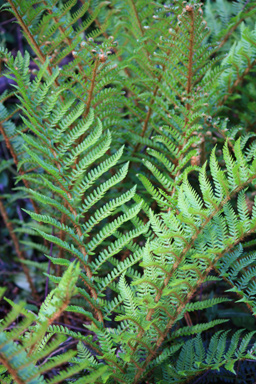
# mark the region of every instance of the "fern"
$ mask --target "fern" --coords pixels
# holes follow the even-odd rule
[[[75,286],[78,276],[79,268],[72,263],[64,274],[59,284],[48,296],[42,306],[38,315],[28,312],[24,307],[24,303],[18,304],[11,302],[12,310],[1,324],[0,349],[0,360],[5,370],[0,373],[1,382],[5,383],[13,381],[16,383],[45,383],[43,374],[50,369],[56,368],[61,364],[68,363],[77,352],[70,350],[60,356],[51,358],[49,356],[57,352],[57,347],[66,340],[62,337],[53,337],[54,333],[48,333],[48,326],[53,322],[55,317],[59,317],[65,309],[73,294],[75,294]],[[58,374],[48,382],[54,383],[58,383],[61,379],[75,374],[86,366],[78,363],[74,367],[70,368],[60,375]],[[17,319],[21,315],[24,317],[21,321]],[[17,322],[13,328],[12,325],[16,320]]]
[[[254,95],[255,33],[255,2],[220,0],[203,5],[196,0],[189,2],[148,2],[144,0],[84,1],[38,1],[8,0],[2,8],[17,20],[29,48],[23,55],[20,51],[15,57],[3,46],[0,51],[4,66],[4,75],[12,88],[2,94],[0,110],[0,130],[7,158],[0,163],[0,173],[15,176],[16,187],[1,196],[0,210],[16,254],[35,300],[32,311],[7,299],[13,308],[1,323],[0,350],[0,376],[3,383],[156,383],[194,383],[204,377],[207,383],[216,378],[231,381],[239,371],[250,372],[249,363],[255,361],[255,331],[246,332],[238,327],[233,330],[223,309],[224,318],[209,316],[209,310],[234,306],[234,301],[245,305],[255,316],[255,255],[253,249],[256,231],[255,206],[252,200],[256,177],[255,136],[250,127],[253,123],[253,114],[246,120],[247,107],[236,106],[241,127],[233,126],[222,115],[236,119],[227,107],[240,98],[244,103]],[[12,208],[19,200],[24,203],[17,219]],[[246,91],[242,92],[241,84],[246,84]]]

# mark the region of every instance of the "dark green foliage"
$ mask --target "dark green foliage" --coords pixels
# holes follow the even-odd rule
[[[0,380],[4,383],[127,383],[179,383],[242,382],[241,376],[255,375],[256,348],[254,316],[256,312],[255,257],[256,210],[254,202],[256,177],[256,149],[252,127],[255,122],[255,62],[256,36],[255,31],[256,3],[252,1],[228,2],[224,0],[200,2],[127,0],[99,1],[55,0],[35,1],[7,0],[1,11],[13,15],[21,28],[28,49],[13,56],[4,40],[0,52],[4,78],[9,88],[2,93],[0,110],[2,147],[6,157],[0,164],[4,193],[0,201],[1,215],[5,224],[4,237],[10,236],[16,253],[16,263],[22,267],[21,275],[33,299],[23,291],[20,295],[30,304],[16,304],[8,300],[13,308],[0,325]],[[248,316],[244,326],[230,317],[230,313]],[[10,267],[7,245],[3,245],[3,264]],[[18,204],[19,218],[15,216],[14,204]],[[10,276],[5,285],[16,283]]]

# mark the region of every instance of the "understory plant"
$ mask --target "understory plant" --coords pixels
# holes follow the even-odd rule
[[[256,333],[254,317],[256,313],[256,208],[255,204],[256,162],[255,122],[256,92],[256,1],[233,1],[219,0],[202,3],[198,1],[94,0],[7,0],[2,7],[2,13],[16,24],[22,33],[22,48],[15,55],[4,39],[0,51],[2,78],[5,84],[0,103],[1,163],[1,188],[0,209],[3,231],[1,242],[3,269],[10,271],[3,282],[3,319],[0,323],[0,382],[22,384],[53,383],[124,383],[129,384],[210,383],[214,382],[255,383]],[[23,288],[15,298],[14,286]]]

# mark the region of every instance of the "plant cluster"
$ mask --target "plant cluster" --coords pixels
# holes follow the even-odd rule
[[[4,39],[0,52],[1,65],[5,88],[0,101],[0,130],[2,143],[0,211],[3,225],[2,264],[9,272],[0,294],[6,294],[3,320],[0,324],[0,382],[8,384],[103,383],[148,384],[232,382],[237,383],[255,383],[256,342],[254,317],[256,313],[256,255],[254,251],[256,240],[256,207],[254,199],[256,179],[255,103],[256,89],[256,2],[242,0],[231,2],[226,0],[208,1],[204,4],[198,1],[94,0],[7,0],[2,7],[2,12],[10,15],[18,24],[27,48],[14,55]],[[17,301],[11,288],[15,285],[22,288]],[[11,277],[14,267],[18,276]]]

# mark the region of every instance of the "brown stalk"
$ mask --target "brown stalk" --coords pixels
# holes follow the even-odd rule
[[[88,96],[88,100],[86,104],[85,116],[86,118],[88,114],[90,109],[93,97],[93,93],[95,85],[96,75],[97,75],[97,71],[99,64],[99,57],[97,57],[95,62],[92,76],[90,89],[89,90]]]
[[[90,280],[92,277],[92,273],[90,267],[84,263],[82,263],[87,275],[89,278]],[[81,229],[78,224],[74,223],[73,224],[79,237],[83,237],[81,236],[83,235]],[[66,202],[66,203],[68,207],[72,213],[75,217],[77,216],[77,212],[75,210],[68,201],[67,199]],[[99,321],[103,323],[103,319],[102,312],[98,309],[96,309],[94,308],[97,314]],[[97,293],[95,289],[96,288],[89,287],[92,296],[96,301],[97,297]],[[85,248],[83,246],[79,245],[79,248],[85,258],[87,255]],[[66,192],[68,197],[71,198],[70,192],[65,190],[62,185],[62,189]],[[80,260],[79,260],[80,262],[82,261]]]
[[[0,124],[0,131],[4,138],[6,145],[6,146],[8,149],[14,160],[15,165],[18,166],[18,159],[16,154],[12,146],[10,141],[3,128],[2,124]]]
[[[19,14],[12,0],[7,0],[11,6],[15,15],[16,19],[20,22],[19,23],[26,34],[29,42],[34,49],[37,56],[43,65],[46,59],[45,57],[39,48],[32,34],[31,34],[29,29],[23,21],[21,16]],[[48,69],[51,75],[51,70],[49,67]]]
[[[212,214],[208,216],[202,226],[196,232],[192,237],[191,241],[189,243],[185,248],[181,254],[179,258],[174,265],[174,267],[165,280],[165,281],[161,290],[161,294],[162,294],[162,290],[166,287],[173,273],[177,268],[180,262],[184,257],[189,250],[191,249],[195,242],[195,241],[202,232],[213,218],[224,206],[232,197],[238,193],[243,189],[255,179],[256,179],[256,175],[252,177],[249,180],[241,186],[237,187],[234,191],[221,202],[218,207],[216,207]],[[160,300],[161,296],[160,295],[156,297],[155,302],[157,302]],[[152,320],[151,319],[153,312],[152,312],[150,316],[149,315],[148,320]]]
[[[12,0],[8,0],[8,1],[12,8],[16,17],[25,33],[31,46],[35,51],[41,63],[44,63],[46,59],[37,44],[34,38],[31,34],[28,28],[17,11],[14,4]],[[94,69],[93,75],[93,79],[91,87],[89,93],[90,96],[87,105],[86,110],[87,115],[90,108],[96,75],[97,71],[98,63],[98,58],[97,60]],[[92,277],[92,273],[89,266],[84,265],[84,267],[88,277],[90,278]],[[93,299],[97,299],[97,294],[95,288],[90,288]],[[99,321],[103,323],[103,317],[101,311],[97,309],[97,313]],[[79,236],[83,236],[81,230],[76,224],[75,226],[76,230]],[[81,251],[85,257],[87,255],[85,249],[82,246]],[[17,157],[13,150],[12,150],[11,154],[14,155],[14,160],[18,161]],[[74,213],[76,217],[77,215],[73,208],[69,205],[69,209],[70,207],[72,213]],[[52,75],[52,71],[49,65],[48,67],[48,72]],[[51,149],[52,152],[55,158],[56,156],[55,151]],[[8,139],[7,143],[7,147],[11,145]],[[59,85],[58,81],[56,79],[54,84]],[[38,214],[38,209],[34,211]],[[66,190],[67,194],[70,193]],[[63,99],[62,95],[61,97],[62,101]],[[25,185],[25,179],[24,183]]]
[[[245,77],[256,64],[256,59],[252,61],[244,71],[237,79],[231,87],[232,88],[229,88],[228,92],[218,104],[218,106],[220,106],[224,104],[227,100],[229,97],[235,90],[244,79]]]
[[[66,234],[62,229],[60,232],[60,239],[65,242]],[[56,272],[57,276],[61,276],[61,269],[62,271],[61,265],[57,265],[56,268]],[[62,247],[59,251],[58,256],[59,259],[63,258],[64,254],[64,250]],[[61,224],[65,224],[66,222],[66,215],[63,213],[62,212],[61,219]],[[64,204],[65,208],[67,206],[66,201]]]
[[[225,36],[222,40],[220,44],[218,45],[217,50],[221,49],[225,44],[228,40],[229,38],[241,23],[246,19],[247,15],[251,11],[255,9],[255,7],[250,7],[244,14],[242,18],[237,21],[236,24],[233,25]],[[215,51],[216,53],[216,50]]]
[[[147,130],[150,118],[153,111],[151,107],[154,103],[154,97],[156,96],[159,89],[159,86],[156,86],[154,91],[153,92],[153,98],[151,99],[150,106],[147,113],[146,118],[143,124],[142,131],[140,136],[143,137],[144,137]],[[134,149],[133,153],[136,153],[140,144],[141,143],[137,143]],[[160,83],[163,77],[163,74],[161,74],[157,79],[157,83]],[[166,66],[163,67],[163,73],[166,69]],[[170,51],[169,52],[168,50],[167,55],[170,55]]]
[[[34,50],[36,54],[38,59],[40,60],[41,64],[44,64],[46,60],[46,58],[42,52],[39,46],[31,33],[29,29],[18,12],[12,0],[7,0],[11,6],[15,15],[15,16],[23,30],[26,35],[27,39],[30,44],[30,45]],[[48,65],[47,69],[50,75],[52,74],[52,71],[50,66]],[[54,83],[58,86],[59,84],[57,80],[55,80]],[[61,95],[61,99],[63,102],[63,98]]]
[[[193,70],[193,66],[194,40],[194,11],[192,8],[192,11],[188,12],[191,18],[191,26],[189,44],[189,55],[188,72],[187,85],[186,90],[188,98],[189,97],[191,92],[192,86]],[[188,102],[187,104],[187,110],[189,111],[191,108],[191,106]]]
[[[22,17],[19,14],[12,0],[8,0],[8,1],[12,8],[16,18],[21,26],[27,37],[29,43],[34,50],[37,55],[37,56],[42,64],[46,61],[46,57],[44,56],[29,29],[23,21]],[[6,145],[10,151],[10,152],[14,159],[16,166],[18,165],[18,160],[16,155],[7,136],[4,132],[4,128],[0,125],[0,130],[3,135],[6,142]],[[36,205],[32,200],[32,203],[36,213],[39,213],[39,209],[35,207],[37,206]],[[47,67],[49,74],[53,74],[50,66]],[[28,188],[27,183],[24,179],[24,185]],[[54,84],[59,85],[58,81],[56,79]],[[63,98],[61,95],[61,99],[63,100]]]
[[[186,88],[187,98],[189,98],[192,89],[193,67],[193,63],[194,41],[194,10],[192,7],[192,11],[187,11],[191,18],[190,26],[191,26],[190,32],[189,47],[189,59],[187,69],[188,69],[187,82]],[[159,291],[154,301],[157,303],[160,299],[162,295],[162,290],[168,283],[170,279],[171,275],[165,279],[164,285],[160,292]],[[148,112],[147,117],[145,121],[143,129],[144,133],[145,133],[144,127],[146,127],[152,111],[150,107]],[[192,321],[189,314],[185,313],[185,319],[188,325],[192,325]],[[147,320],[150,321],[154,312],[154,309],[150,309],[146,317]],[[186,108],[189,113],[191,109],[191,104],[187,102]],[[181,259],[181,258],[175,263],[173,271],[177,268]],[[175,176],[176,179],[180,174],[180,170],[179,169]],[[189,120],[186,116],[185,123],[185,128]],[[188,139],[186,139],[181,149],[186,145]],[[185,155],[182,155],[178,162],[181,162]],[[173,195],[175,191],[175,186],[170,194]],[[141,333],[138,336],[139,339],[142,336],[143,332]],[[157,86],[155,90],[157,94]],[[153,100],[151,102],[153,105]],[[170,208],[167,210],[170,211]],[[155,91],[154,94],[155,97]]]
[[[249,231],[243,234],[238,240],[234,242],[234,244],[228,246],[223,252],[219,253],[215,260],[214,261],[206,270],[202,277],[198,281],[195,287],[190,293],[185,300],[176,311],[176,317],[168,322],[163,335],[159,337],[159,338],[156,343],[156,347],[154,351],[154,355],[149,355],[146,359],[143,365],[143,372],[148,365],[149,363],[156,354],[162,343],[166,337],[169,332],[170,329],[174,324],[177,318],[183,310],[188,302],[190,301],[209,273],[214,267],[214,265],[225,253],[229,252],[247,236],[248,236],[254,232],[256,228],[254,228]],[[136,375],[135,377],[134,384],[137,384],[141,377],[141,368]]]
[[[17,113],[20,109],[18,108],[16,109],[5,118],[6,119],[1,120],[1,124],[2,124],[7,121]],[[1,101],[3,102],[9,98],[7,97],[6,96],[5,100]]]
[[[237,79],[233,84],[228,90],[228,94],[227,92],[224,97],[218,102],[218,107],[220,107],[225,104],[226,101],[228,100],[229,96],[233,94],[238,86],[242,83],[245,77],[256,64],[256,59],[252,61],[244,71]],[[227,137],[224,131],[220,130],[218,126],[216,124],[214,127],[221,135],[226,141],[227,139]],[[233,150],[233,145],[230,141],[229,144],[229,145]],[[212,116],[216,116],[217,114],[217,110],[214,115]]]
[[[3,136],[7,147],[14,160],[16,167],[18,167],[18,162],[19,162],[16,154],[8,137],[1,123],[0,126],[0,132]],[[36,203],[31,199],[31,202],[36,213],[38,213],[40,212],[38,207]],[[23,182],[26,188],[29,188],[29,184],[27,180],[23,179]],[[24,175],[26,173],[21,170],[18,172],[22,175]]]
[[[0,198],[0,211],[3,218],[3,220],[6,226],[9,231],[15,250],[16,254],[18,258],[21,262],[22,268],[30,287],[33,297],[37,302],[39,299],[37,292],[32,280],[31,276],[30,276],[28,267],[21,261],[25,261],[25,257],[23,253],[20,248],[18,239],[14,231],[13,226],[10,220],[9,219],[6,211],[4,205]]]
[[[134,0],[130,0],[131,5],[133,9],[135,16],[135,17],[137,21],[138,26],[142,36],[144,35],[144,31],[141,24],[137,10],[135,5]]]
[[[254,60],[251,64],[250,63],[241,76],[238,76],[238,79],[234,82],[233,86],[229,89],[227,94],[219,101],[218,106],[222,106],[227,100],[231,94],[235,91],[236,87],[242,82],[244,78],[254,66],[256,64],[256,60]],[[214,54],[225,45],[229,38],[232,34],[237,28],[246,18],[248,13],[249,13],[256,8],[253,6],[248,9],[244,14],[242,18],[238,20],[236,24],[232,26],[221,42],[218,46],[213,52],[212,54]],[[226,140],[226,136],[224,132],[218,129],[220,128],[216,127],[218,131],[223,137]]]
[[[193,69],[193,64],[194,42],[194,32],[195,34],[194,27],[194,9],[192,8],[188,13],[191,19],[190,27],[191,26],[190,32],[189,45],[189,54],[188,58],[189,58],[187,69],[188,69],[187,79],[186,90],[187,97],[189,100],[191,93],[192,89]],[[186,104],[186,108],[188,112],[189,114],[191,110],[191,105],[189,102]],[[185,155],[183,153],[179,159],[178,158],[178,162],[179,164],[183,160]],[[186,115],[184,130],[185,130],[189,120],[189,119]],[[186,144],[188,140],[188,139],[189,138],[185,139],[183,144],[180,149],[181,150],[183,149]],[[179,177],[179,176],[181,172],[179,169],[178,171],[174,177],[174,180]],[[175,187],[173,187],[171,194],[172,197],[175,191]],[[170,208],[168,208],[168,213],[170,210]]]
[[[128,68],[124,68],[124,72],[126,73],[128,77],[132,77],[131,76],[130,72]],[[101,29],[101,27],[100,23],[98,19],[95,19],[95,23],[98,28]],[[106,32],[105,30],[103,33],[102,33],[104,37],[108,39],[109,37],[109,36]],[[119,61],[123,61],[122,60],[121,56],[117,56],[117,58]],[[93,12],[92,12],[90,8],[89,8],[88,12],[91,16]],[[85,0],[81,0],[81,1],[84,5],[85,1]],[[114,50],[116,54],[116,49],[114,49]]]
[[[59,309],[55,312],[54,313],[51,317],[47,319],[47,328],[57,319],[58,319],[65,310],[69,304],[70,300],[68,298]],[[38,342],[35,342],[30,348],[29,353],[28,351],[28,356],[31,356],[38,344]],[[32,335],[33,333],[35,331],[32,331]]]
[[[232,197],[238,193],[243,189],[255,179],[256,179],[256,175],[252,177],[246,182],[242,185],[237,187],[230,195],[226,197],[205,221],[198,231],[194,234],[192,238],[190,243],[185,248],[178,259],[174,265],[172,269],[166,278],[163,285],[155,299],[155,303],[160,301],[163,289],[167,286],[170,279],[172,275],[178,267],[181,261],[189,250],[191,249],[199,235],[200,235],[207,225],[213,218],[224,206]],[[175,323],[177,316],[181,313],[187,303],[188,303],[195,293],[197,289],[202,283],[207,275],[214,266],[212,265],[205,271],[209,271],[201,276],[198,282],[196,287],[188,296],[185,303],[181,305],[182,307],[177,313],[176,317],[171,319],[170,320],[167,327],[168,328],[160,337],[157,342],[157,347],[154,353],[154,357],[162,342],[168,333],[171,326]],[[154,309],[150,309],[146,317],[146,321],[151,321]],[[242,241],[241,237],[240,239],[230,246],[231,249],[237,244]],[[144,333],[140,331],[137,336],[138,340],[142,337]],[[137,380],[141,377],[140,372],[136,376],[136,380],[133,384],[137,384]],[[147,358],[144,366],[146,366],[152,358],[151,356]],[[227,248],[225,251],[221,253],[221,256],[214,261],[217,262],[221,258],[223,254],[227,252]],[[246,235],[247,236],[253,233],[254,229],[247,232]],[[137,344],[134,348],[134,354],[138,345],[138,341]]]
[[[143,125],[142,131],[140,136],[143,137],[144,137],[145,134],[148,127],[148,124],[152,113],[152,109],[151,107],[154,103],[154,98],[152,98],[151,103],[150,101],[150,106],[147,113],[146,118]],[[157,85],[153,93],[153,97],[154,97],[156,96],[159,88]],[[134,149],[134,153],[136,153],[140,144],[141,143],[137,143]],[[161,75],[159,79],[158,77],[158,81],[161,81],[162,75]]]
[[[14,369],[10,363],[0,356],[0,362],[7,370],[13,378],[17,384],[26,384],[26,381],[22,380],[18,374],[17,375],[17,370],[15,368]]]
[[[64,36],[64,39],[66,43],[70,48],[71,46],[72,40],[68,37],[65,36],[65,31],[62,26],[59,26],[58,28],[62,36]],[[81,73],[82,75],[83,73],[84,72],[82,67],[80,63],[78,63],[78,67]],[[48,9],[49,14],[53,15],[54,14],[52,10],[50,9]],[[58,23],[58,19],[54,17],[53,16],[53,20],[56,22],[54,23]],[[44,0],[43,4],[47,6],[47,4]],[[84,76],[83,79],[85,79],[85,83],[87,79]]]
[[[64,36],[65,40],[65,41],[70,48],[71,45],[71,41],[67,36],[66,38],[64,34],[64,30],[61,25],[58,28],[62,36]],[[60,232],[60,239],[64,241],[66,236],[65,232],[62,229]],[[60,276],[61,272],[61,266],[59,265],[57,265],[57,269],[56,270],[57,276]],[[64,251],[61,247],[58,257],[61,258],[62,258],[64,253]],[[65,224],[65,220],[66,218],[64,214],[62,214],[61,221],[62,224]],[[78,63],[78,67],[81,73],[83,73],[83,69],[80,63]],[[58,22],[57,18],[53,17],[53,20],[56,22],[54,23],[58,23]],[[48,9],[48,13],[53,14],[52,10],[50,9]],[[47,6],[47,4],[44,0],[43,4]]]
[[[92,277],[92,273],[90,267],[84,263],[82,263],[87,275],[89,278],[90,280]],[[77,213],[70,203],[66,199],[66,204],[67,206],[75,217],[77,216]],[[79,237],[83,237],[81,236],[83,235],[81,229],[78,224],[74,223],[73,224]],[[96,300],[98,296],[96,291],[95,288],[89,287],[88,287],[91,293],[92,297]],[[94,308],[97,314],[99,321],[103,323],[103,319],[102,312],[98,309],[96,309]],[[84,247],[84,246],[79,245],[79,248],[85,258],[87,255],[86,251]],[[62,189],[66,192],[68,197],[71,198],[71,196],[70,192],[65,190],[62,185]],[[80,260],[79,260],[80,262],[82,261]]]

